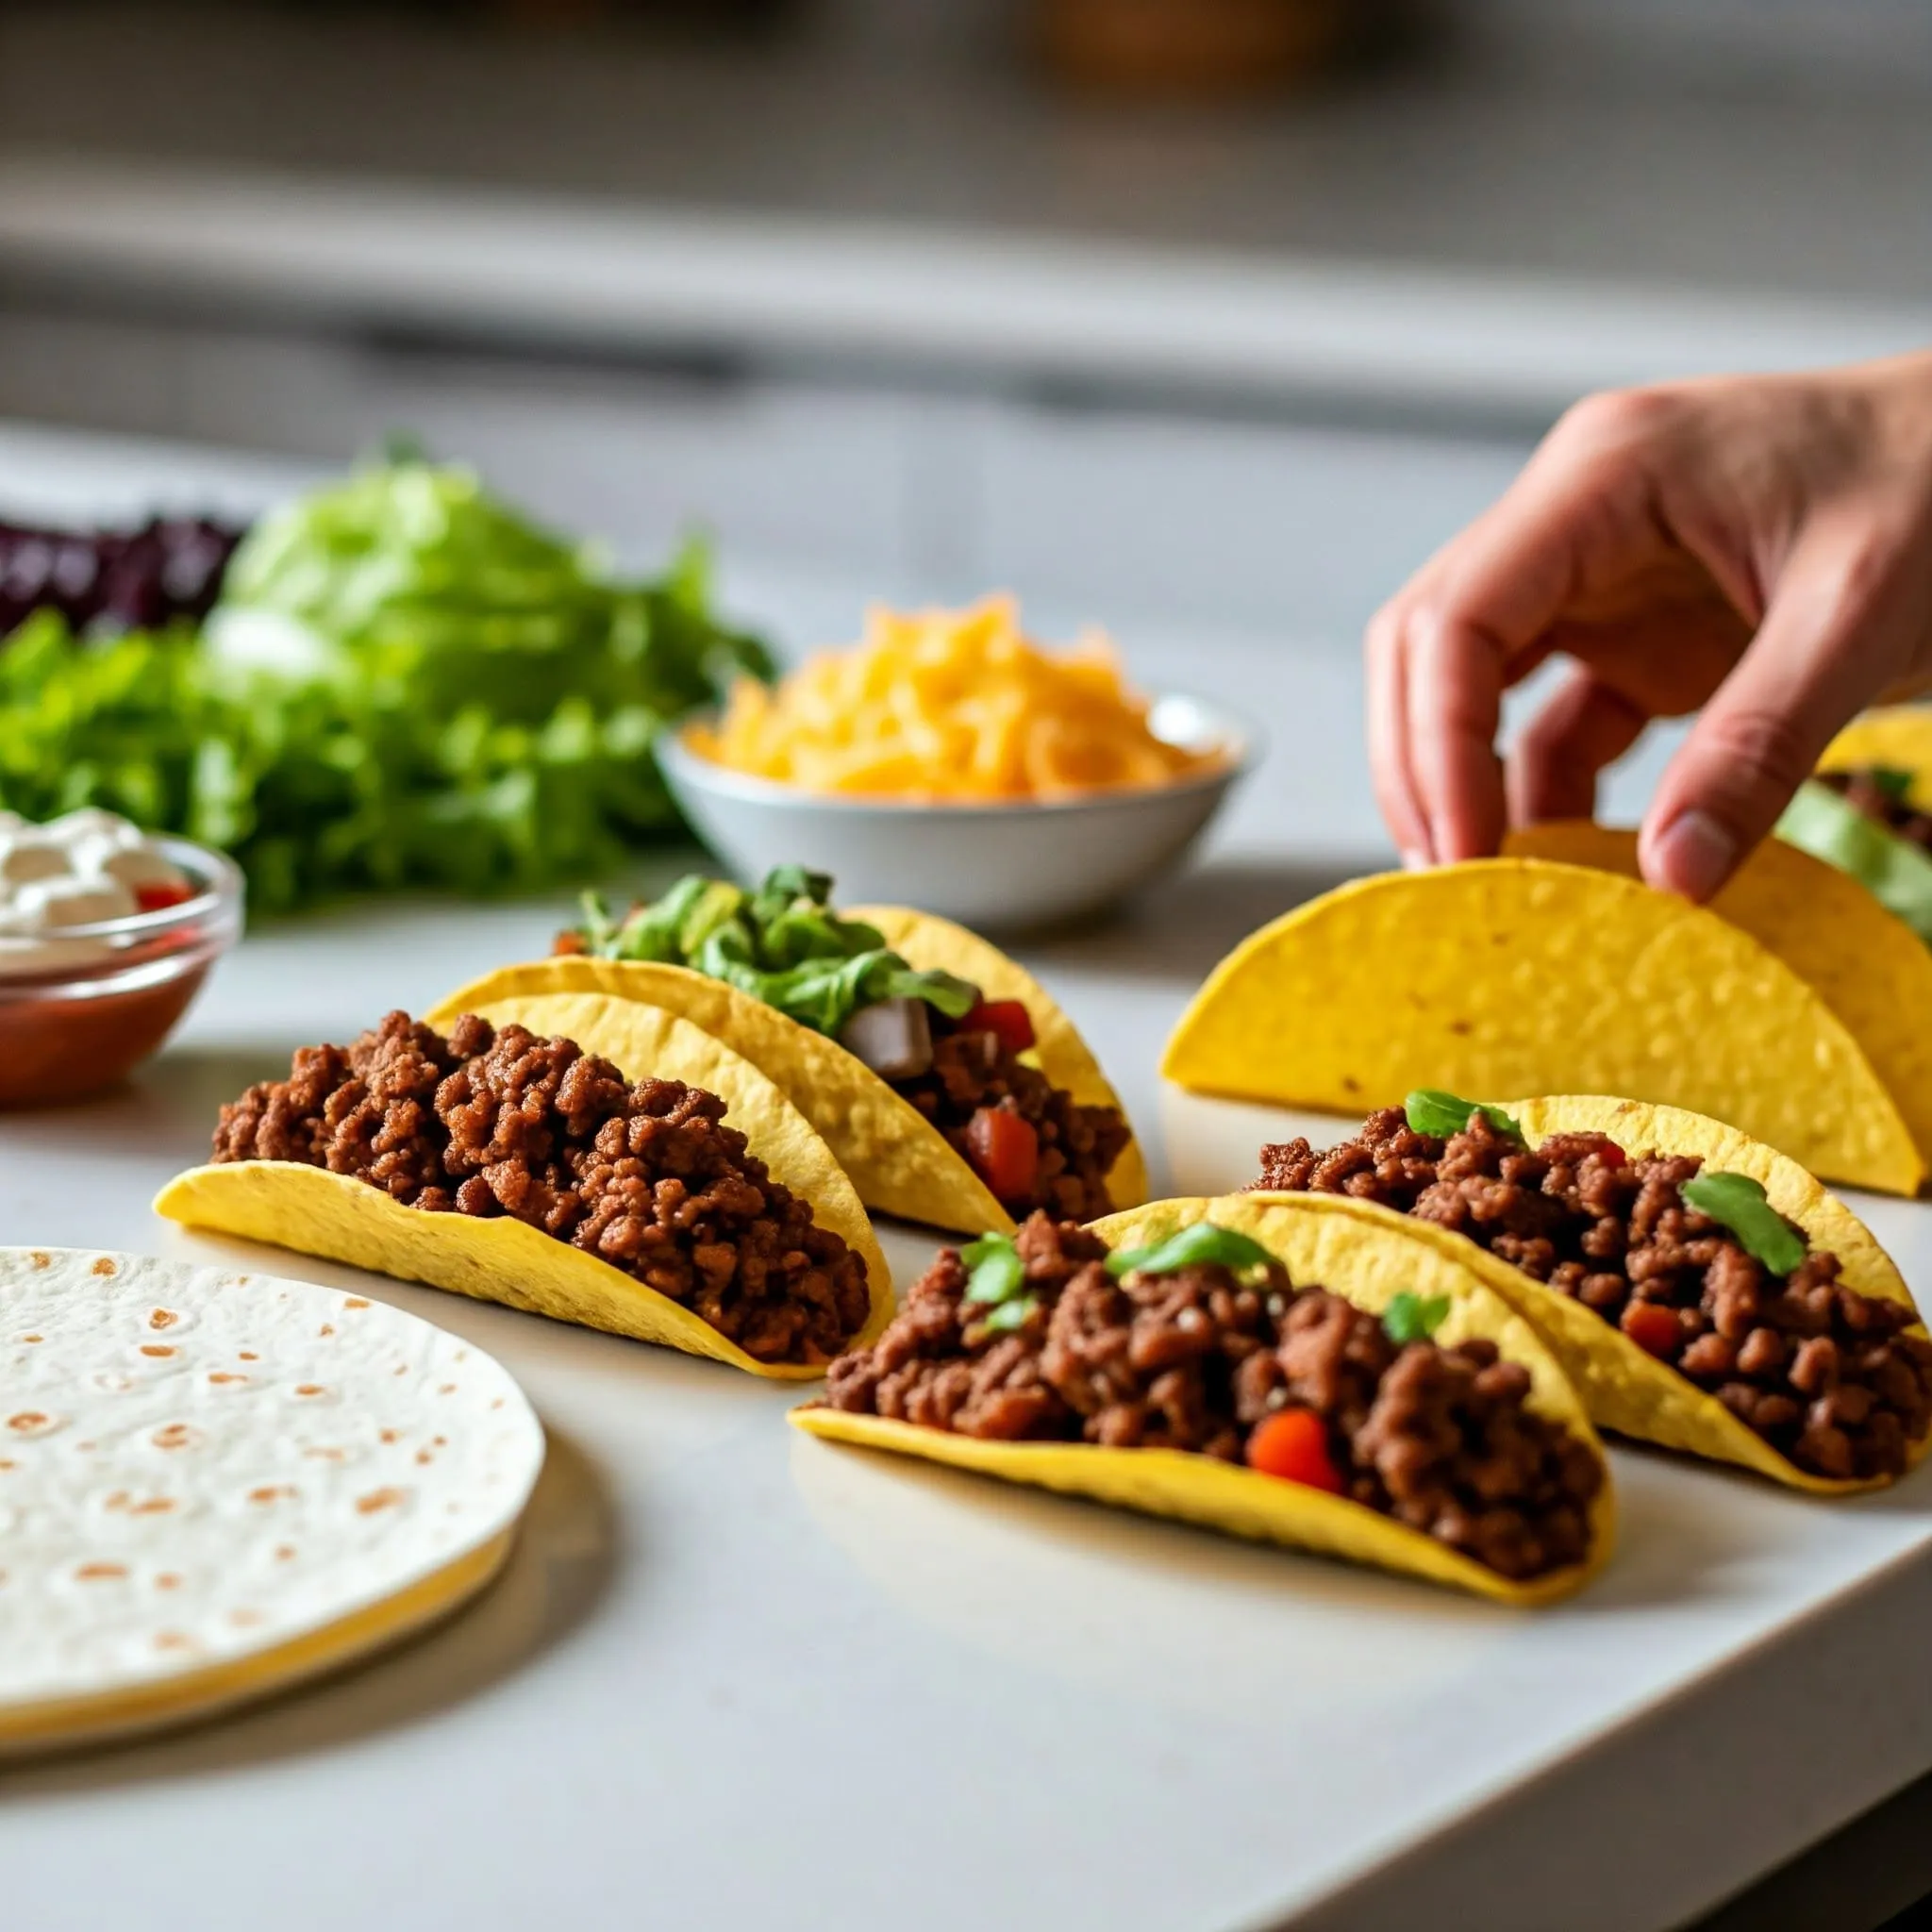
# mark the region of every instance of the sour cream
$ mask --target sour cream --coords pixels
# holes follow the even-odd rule
[[[12,812],[0,812],[0,974],[34,972],[101,958],[116,948],[115,935],[94,929],[183,902],[195,895],[196,886],[136,824],[99,808],[83,808],[39,825]]]

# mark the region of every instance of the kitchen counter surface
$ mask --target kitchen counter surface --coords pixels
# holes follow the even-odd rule
[[[1512,1614],[1413,1585],[799,1439],[782,1420],[791,1393],[686,1358],[386,1281],[373,1291],[490,1348],[522,1379],[551,1430],[552,1458],[511,1572],[449,1628],[361,1673],[208,1730],[0,1774],[0,1844],[8,1922],[72,1932],[108,1925],[329,1932],[346,1923],[510,1928],[538,1916],[578,1926],[1034,1928],[1443,1925],[1608,1932],[1679,1924],[1932,1766],[1932,1470],[1882,1495],[1831,1507],[1657,1455],[1614,1452],[1624,1522],[1617,1562],[1580,1600],[1547,1614]],[[145,1204],[167,1174],[199,1156],[218,1104],[311,1039],[346,1037],[394,1004],[418,1008],[488,964],[541,950],[561,906],[353,908],[255,934],[222,970],[177,1042],[125,1091],[87,1107],[0,1120],[0,1240],[208,1255],[214,1245],[153,1220]],[[1160,1039],[1205,970],[1238,935],[1333,875],[1356,833],[1323,849],[1265,810],[1232,822],[1214,860],[1131,920],[1026,949],[1113,1072],[1170,1185],[1238,1182],[1270,1117],[1162,1098],[1153,1070]],[[13,494],[75,508],[91,485],[102,507],[219,485],[234,503],[280,480],[266,468],[8,434],[0,442]],[[1257,658],[1239,669],[1253,701],[1353,740],[1345,685],[1315,695]],[[1869,1209],[1915,1287],[1932,1290],[1932,1208],[1891,1202]],[[931,1241],[893,1229],[888,1243],[903,1280]],[[284,1273],[347,1281],[347,1271],[275,1255]]]

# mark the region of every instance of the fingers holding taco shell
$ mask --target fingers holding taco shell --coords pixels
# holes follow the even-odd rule
[[[594,996],[554,1003],[532,1017],[571,1026],[587,1039],[460,1018],[446,1038],[396,1013],[350,1049],[305,1049],[289,1082],[264,1083],[224,1110],[212,1162],[175,1178],[156,1200],[157,1212],[187,1224],[285,1247],[713,1358],[764,1377],[816,1378],[839,1349],[877,1331],[891,1316],[890,1273],[857,1194],[820,1137],[758,1070],[693,1024],[652,1008]],[[535,1160],[518,1151],[534,1143],[548,1150]]]
[[[1305,1140],[1264,1149],[1260,1198],[1341,1188],[1367,1211],[1403,1214],[1430,1243],[1464,1252],[1482,1279],[1537,1326],[1602,1428],[1754,1470],[1788,1486],[1830,1495],[1882,1486],[1923,1459],[1932,1440],[1932,1349],[1897,1267],[1855,1215],[1794,1162],[1723,1124],[1677,1109],[1589,1095],[1459,1106],[1465,1124],[1455,1131],[1429,1116],[1454,1096],[1416,1094],[1408,1110],[1372,1114],[1359,1137],[1317,1154]]]
[[[1912,1193],[1927,1170],[1907,1122],[1862,1047],[1819,992],[1757,941],[1714,913],[1600,869],[1506,858],[1365,879],[1323,895],[1255,933],[1218,966],[1170,1038],[1161,1071],[1186,1090],[1347,1113],[1395,1103],[1421,1085],[1477,1095],[1529,1091],[1618,1092],[1727,1120],[1818,1174],[1886,1192]]]
[[[1485,1286],[1457,1244],[1421,1241],[1400,1218],[1327,1196],[1272,1202],[1239,1198],[1161,1202],[1081,1229],[1034,1217],[1012,1242],[982,1242],[943,1254],[908,1299],[898,1332],[835,1363],[824,1402],[792,1411],[797,1426],[831,1440],[876,1447],[1261,1541],[1363,1562],[1520,1606],[1552,1602],[1577,1589],[1610,1555],[1615,1509],[1602,1452],[1578,1399],[1532,1325]],[[1497,1455],[1518,1488],[1499,1495],[1496,1460],[1486,1461],[1489,1505],[1476,1504],[1456,1458]],[[1202,1400],[1164,1408],[1149,1391],[1174,1364]],[[1179,1350],[1124,1386],[1127,1332],[1156,1354]],[[1464,1446],[1444,1459],[1443,1434]]]

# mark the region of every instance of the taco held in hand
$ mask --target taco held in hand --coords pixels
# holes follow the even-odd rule
[[[824,1402],[793,1411],[793,1423],[811,1432],[1432,1578],[1510,1602],[1544,1602],[1575,1588],[1608,1555],[1613,1511],[1602,1455],[1574,1392],[1527,1326],[1455,1258],[1355,1202],[1313,1198],[1281,1204],[1168,1202],[1087,1228],[1036,1214],[1016,1232],[942,1252],[880,1338],[832,1365]]]
[[[397,1011],[350,1046],[298,1050],[288,1080],[258,1084],[222,1110],[211,1164],[176,1178],[155,1203],[164,1216],[712,1357],[764,1374],[810,1375],[890,1312],[889,1275],[861,1208],[824,1145],[767,1080],[698,1030],[663,1015],[615,1014],[601,1034],[622,1049],[627,1028],[657,1023],[624,1060],[659,1070],[632,1080],[570,1041],[460,1017],[444,1036]]]
[[[1117,1098],[1074,1027],[1032,977],[990,944],[949,922],[905,908],[867,908],[848,918],[830,909],[831,880],[797,868],[781,868],[756,893],[695,875],[615,922],[592,900],[586,926],[561,936],[558,957],[485,975],[437,1007],[433,1024],[470,1010],[498,1023],[538,1024],[545,1000],[592,991],[658,1007],[699,1025],[759,1068],[818,1128],[871,1208],[958,1231],[1007,1226],[1036,1208],[1084,1221],[1145,1198],[1145,1169]]]
[[[1724,917],[1604,869],[1524,856],[1361,879],[1308,902],[1249,937],[1215,969],[1169,1039],[1161,1072],[1188,1091],[1346,1113],[1396,1104],[1418,1084],[1462,1093],[1601,1092],[1673,1106],[1725,1121],[1825,1177],[1890,1193],[1914,1193],[1928,1169],[1904,1108],[1853,1027],[1794,966]],[[1844,958],[1868,1040],[1881,1023],[1857,985],[1866,959],[1856,922],[1845,928]],[[1917,1019],[1896,1014],[1882,1024],[1897,1066],[1918,1050],[1899,1038]],[[1908,937],[1861,892],[1846,894],[1887,935],[1908,946]]]
[[[1402,1108],[1372,1113],[1358,1137],[1320,1152],[1305,1139],[1263,1148],[1257,1189],[1270,1198],[1310,1191],[1386,1207],[1485,1250],[1485,1277],[1544,1332],[1601,1425],[1754,1469],[1796,1487],[1827,1492],[1892,1481],[1925,1454],[1932,1430],[1932,1349],[1897,1270],[1850,1212],[1790,1162],[1718,1124],[1673,1109],[1579,1096],[1491,1106],[1421,1091]]]

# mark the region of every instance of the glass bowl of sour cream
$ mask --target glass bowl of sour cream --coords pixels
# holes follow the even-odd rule
[[[242,925],[243,886],[240,872],[228,858],[183,840],[149,834],[112,813],[89,807],[38,825],[0,811],[0,1108],[42,1106],[78,1099],[113,1086],[161,1045],[191,1005],[216,959],[236,941]]]

